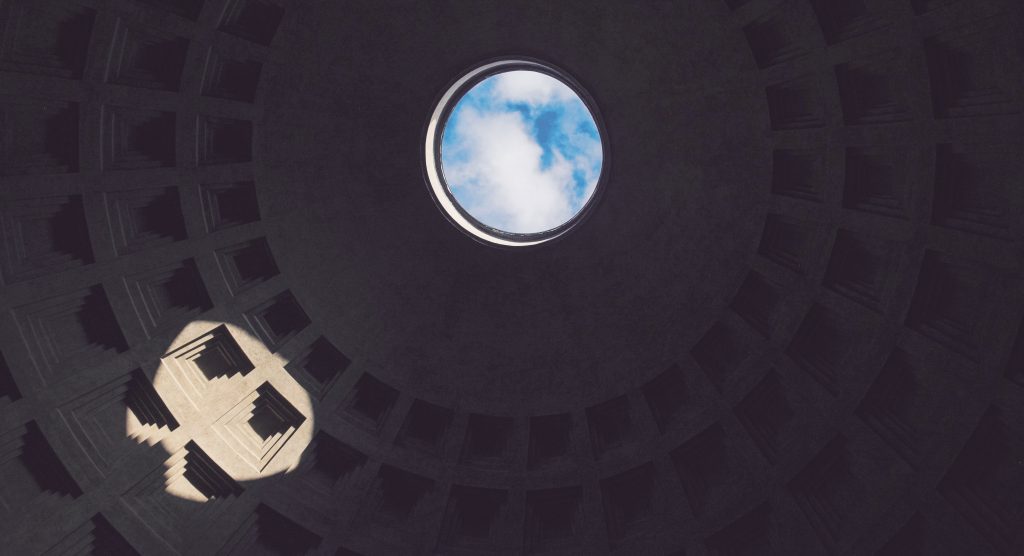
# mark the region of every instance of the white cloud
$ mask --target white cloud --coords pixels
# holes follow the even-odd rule
[[[449,145],[448,162],[444,168],[445,176],[463,207],[481,222],[509,232],[537,232],[553,228],[570,219],[575,211],[573,199],[573,164],[556,152],[550,166],[542,168],[543,149],[532,136],[519,112],[482,112],[467,106],[455,124],[456,143]]]
[[[515,71],[493,76],[468,93],[448,122],[442,149],[443,171],[451,191],[462,207],[483,223],[508,232],[533,233],[549,230],[570,220],[591,196],[599,176],[603,157],[601,143],[596,134],[585,130],[590,114],[572,89],[548,75],[530,71]],[[545,135],[547,144],[540,144],[537,137],[536,120],[542,113],[551,115],[553,110],[556,117],[555,128]],[[511,106],[522,103],[530,106],[524,112]]]
[[[583,182],[587,185],[580,194],[579,202],[581,206],[592,195],[601,172],[603,157],[603,150],[601,140],[579,129],[579,118],[563,117],[560,120],[560,131],[578,151],[571,158],[574,170],[583,176]]]
[[[548,75],[533,71],[512,71],[499,74],[495,77],[494,95],[498,100],[508,102],[524,102],[531,105],[541,105],[556,101],[574,100],[576,95],[567,85]]]

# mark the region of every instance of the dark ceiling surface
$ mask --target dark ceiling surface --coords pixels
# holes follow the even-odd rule
[[[12,553],[183,554],[1007,554],[1024,554],[1024,118],[1024,6],[1013,0],[702,0],[642,2],[353,2],[281,0],[1,0],[0,7],[0,531]],[[447,85],[477,63],[500,56],[531,56],[565,69],[593,96],[610,140],[606,192],[589,218],[567,235],[536,248],[511,250],[479,244],[448,223],[429,196],[422,161],[426,119]],[[235,475],[234,459],[258,462],[256,477]],[[228,427],[250,441],[219,446]],[[289,453],[301,458],[288,474],[275,471]],[[182,384],[193,364],[198,395]]]
[[[330,2],[297,14],[294,26],[277,37],[278,57],[269,69],[260,157],[264,178],[257,184],[272,247],[299,300],[349,356],[372,365],[386,382],[443,405],[513,415],[556,413],[592,405],[641,384],[685,354],[736,292],[756,249],[770,194],[760,179],[772,169],[767,114],[748,48],[729,24],[728,12],[714,3],[696,3],[693,7],[567,4],[556,9],[499,3],[485,9],[431,4],[353,7]],[[593,95],[605,119],[611,150],[607,192],[594,216],[562,241],[523,252],[492,248],[470,240],[442,218],[423,182],[423,153],[426,119],[449,82],[481,60],[515,54],[540,57],[574,74]]]

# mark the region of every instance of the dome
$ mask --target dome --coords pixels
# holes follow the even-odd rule
[[[695,2],[300,2],[292,0],[13,0],[0,6],[0,447],[0,508],[11,553],[174,554],[1019,554],[1024,548],[1024,288],[1022,7],[1012,0],[703,0]],[[461,77],[496,60],[537,61],[574,90],[594,115],[604,154],[596,191],[577,218],[525,246],[505,249],[456,226],[431,184],[432,123]]]

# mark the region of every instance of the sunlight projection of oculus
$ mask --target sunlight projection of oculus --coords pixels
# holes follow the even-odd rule
[[[592,104],[578,85],[562,71],[535,61],[504,60],[480,66],[455,83],[441,100],[429,124],[426,151],[428,176],[436,200],[452,221],[478,239],[505,246],[534,245],[557,237],[578,223],[593,203],[607,168],[604,136]]]

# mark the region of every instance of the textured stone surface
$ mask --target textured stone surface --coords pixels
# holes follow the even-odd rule
[[[279,0],[12,0],[0,3],[0,496],[0,531],[10,552],[430,554],[1017,554],[1023,549],[1024,341],[1022,138],[1022,7],[1011,0],[693,0],[682,2],[354,2]],[[478,62],[501,56],[534,56],[569,71],[592,95],[608,132],[610,181],[592,215],[570,234],[537,248],[509,251],[476,243],[447,222],[430,198],[421,159],[427,117],[450,82]]]

